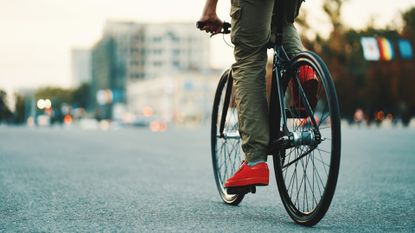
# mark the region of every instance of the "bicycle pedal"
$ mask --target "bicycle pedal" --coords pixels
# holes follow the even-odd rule
[[[249,186],[232,187],[227,188],[226,190],[228,194],[239,194],[256,193],[256,187],[255,185],[251,185]]]

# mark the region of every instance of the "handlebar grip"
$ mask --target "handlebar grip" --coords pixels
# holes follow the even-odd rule
[[[227,34],[231,33],[230,32],[231,24],[227,22],[224,22],[222,28],[223,28],[222,33]]]

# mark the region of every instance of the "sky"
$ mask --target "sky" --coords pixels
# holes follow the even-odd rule
[[[9,92],[23,88],[36,88],[42,86],[58,86],[69,87],[72,83],[71,78],[70,61],[71,48],[90,48],[99,40],[106,20],[130,20],[140,22],[195,22],[200,16],[205,0],[89,0],[0,0],[0,89],[4,89]],[[343,11],[343,19],[349,27],[362,28],[373,18],[376,26],[383,26],[393,23],[399,24],[399,13],[415,5],[415,0],[348,0],[345,4]],[[222,36],[217,36],[211,39],[211,63],[214,68],[225,68],[232,64],[232,49],[223,42]],[[302,7],[308,12],[311,25],[323,33],[329,32],[329,25],[321,10],[322,0],[306,0]],[[230,21],[229,12],[230,0],[219,0],[218,9],[218,14],[224,21]],[[224,37],[228,42],[230,38]]]

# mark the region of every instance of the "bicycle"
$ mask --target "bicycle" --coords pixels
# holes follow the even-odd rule
[[[318,55],[309,51],[302,52],[290,60],[282,45],[282,27],[277,30],[277,38],[274,48],[274,57],[272,69],[271,91],[269,105],[271,141],[268,154],[273,157],[273,165],[279,193],[284,207],[290,216],[296,223],[307,226],[312,226],[318,223],[324,216],[328,210],[334,194],[338,176],[340,163],[341,140],[340,111],[335,87],[328,69],[326,65]],[[238,130],[238,119],[233,86],[232,71],[229,69],[224,72],[219,81],[214,98],[211,126],[211,154],[215,180],[220,196],[225,203],[231,205],[238,205],[247,193],[255,193],[257,187],[253,186],[236,189],[225,189],[222,184],[237,171],[244,157],[240,143],[240,136]],[[298,76],[300,67],[313,69],[318,78],[316,96],[311,96],[303,86]],[[230,33],[230,23],[224,23],[221,33],[225,34]],[[197,22],[197,28],[203,27],[203,22]]]

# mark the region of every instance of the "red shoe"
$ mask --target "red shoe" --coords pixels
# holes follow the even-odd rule
[[[311,67],[307,65],[304,65],[299,68],[298,72],[298,76],[303,89],[304,89],[307,98],[312,109],[314,110],[316,106],[317,102],[317,93],[318,83],[319,81],[315,72],[312,67]],[[292,85],[294,98],[294,106],[292,107],[297,107],[304,106],[301,101],[298,92],[296,85]]]
[[[252,167],[248,166],[247,162],[244,161],[241,166],[239,170],[231,177],[228,179],[224,185],[225,188],[227,188],[245,186],[252,186],[250,185],[259,186],[265,186],[269,184],[269,171],[268,166],[266,162],[261,162]]]

